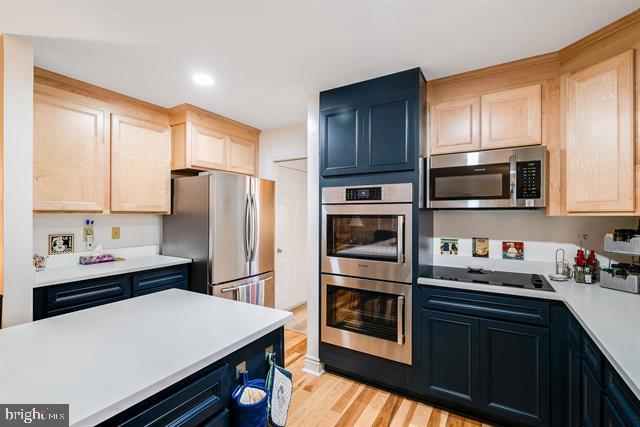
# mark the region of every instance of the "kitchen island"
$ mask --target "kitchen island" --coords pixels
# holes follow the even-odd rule
[[[291,313],[176,289],[164,291],[0,330],[0,403],[70,404],[70,425],[94,425],[113,418],[120,424],[144,415],[158,417],[158,409],[168,413],[181,404],[175,399],[199,392],[189,388],[203,379],[219,381],[211,385],[210,390],[218,390],[215,411],[227,411],[230,393],[235,383],[235,366],[245,361],[250,375],[261,376],[266,372],[265,351],[273,349],[281,363],[283,359],[283,325],[293,317]]]

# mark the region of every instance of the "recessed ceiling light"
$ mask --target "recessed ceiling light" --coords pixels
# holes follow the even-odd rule
[[[202,86],[209,86],[213,85],[214,81],[213,77],[210,75],[202,73],[195,73],[192,78],[195,83]]]

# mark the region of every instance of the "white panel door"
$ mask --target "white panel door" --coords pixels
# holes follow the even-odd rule
[[[296,169],[296,164],[292,162],[281,162],[277,169],[278,174],[276,185],[276,270],[277,274],[276,291],[276,308],[287,309],[305,303],[307,294],[307,229],[306,225],[307,213],[307,192],[306,181],[307,175],[305,171]]]

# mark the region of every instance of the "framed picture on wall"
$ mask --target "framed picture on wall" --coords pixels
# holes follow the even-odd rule
[[[472,240],[472,249],[473,249],[472,253],[473,257],[478,257],[489,258],[489,238],[473,237]]]
[[[502,258],[505,259],[520,260],[524,260],[524,242],[518,241],[502,241]]]
[[[69,253],[74,253],[74,234],[50,234],[48,237],[49,242],[48,247],[48,254],[53,255]]]

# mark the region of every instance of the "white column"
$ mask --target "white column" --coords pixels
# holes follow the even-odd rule
[[[319,269],[319,244],[320,240],[319,227],[319,210],[320,206],[319,185],[319,161],[320,157],[319,138],[319,94],[317,93],[308,97],[307,142],[307,198],[308,208],[307,212],[308,242],[308,271],[307,324],[307,353],[305,358],[303,371],[316,375],[324,374],[324,368],[319,358]]]
[[[3,307],[2,326],[5,327],[32,321],[32,290],[35,276],[32,265],[33,247],[33,201],[33,101],[34,59],[32,47],[19,37],[10,35],[0,35],[0,91],[2,104],[0,108],[0,138],[2,153],[2,205],[3,213],[2,250]]]

